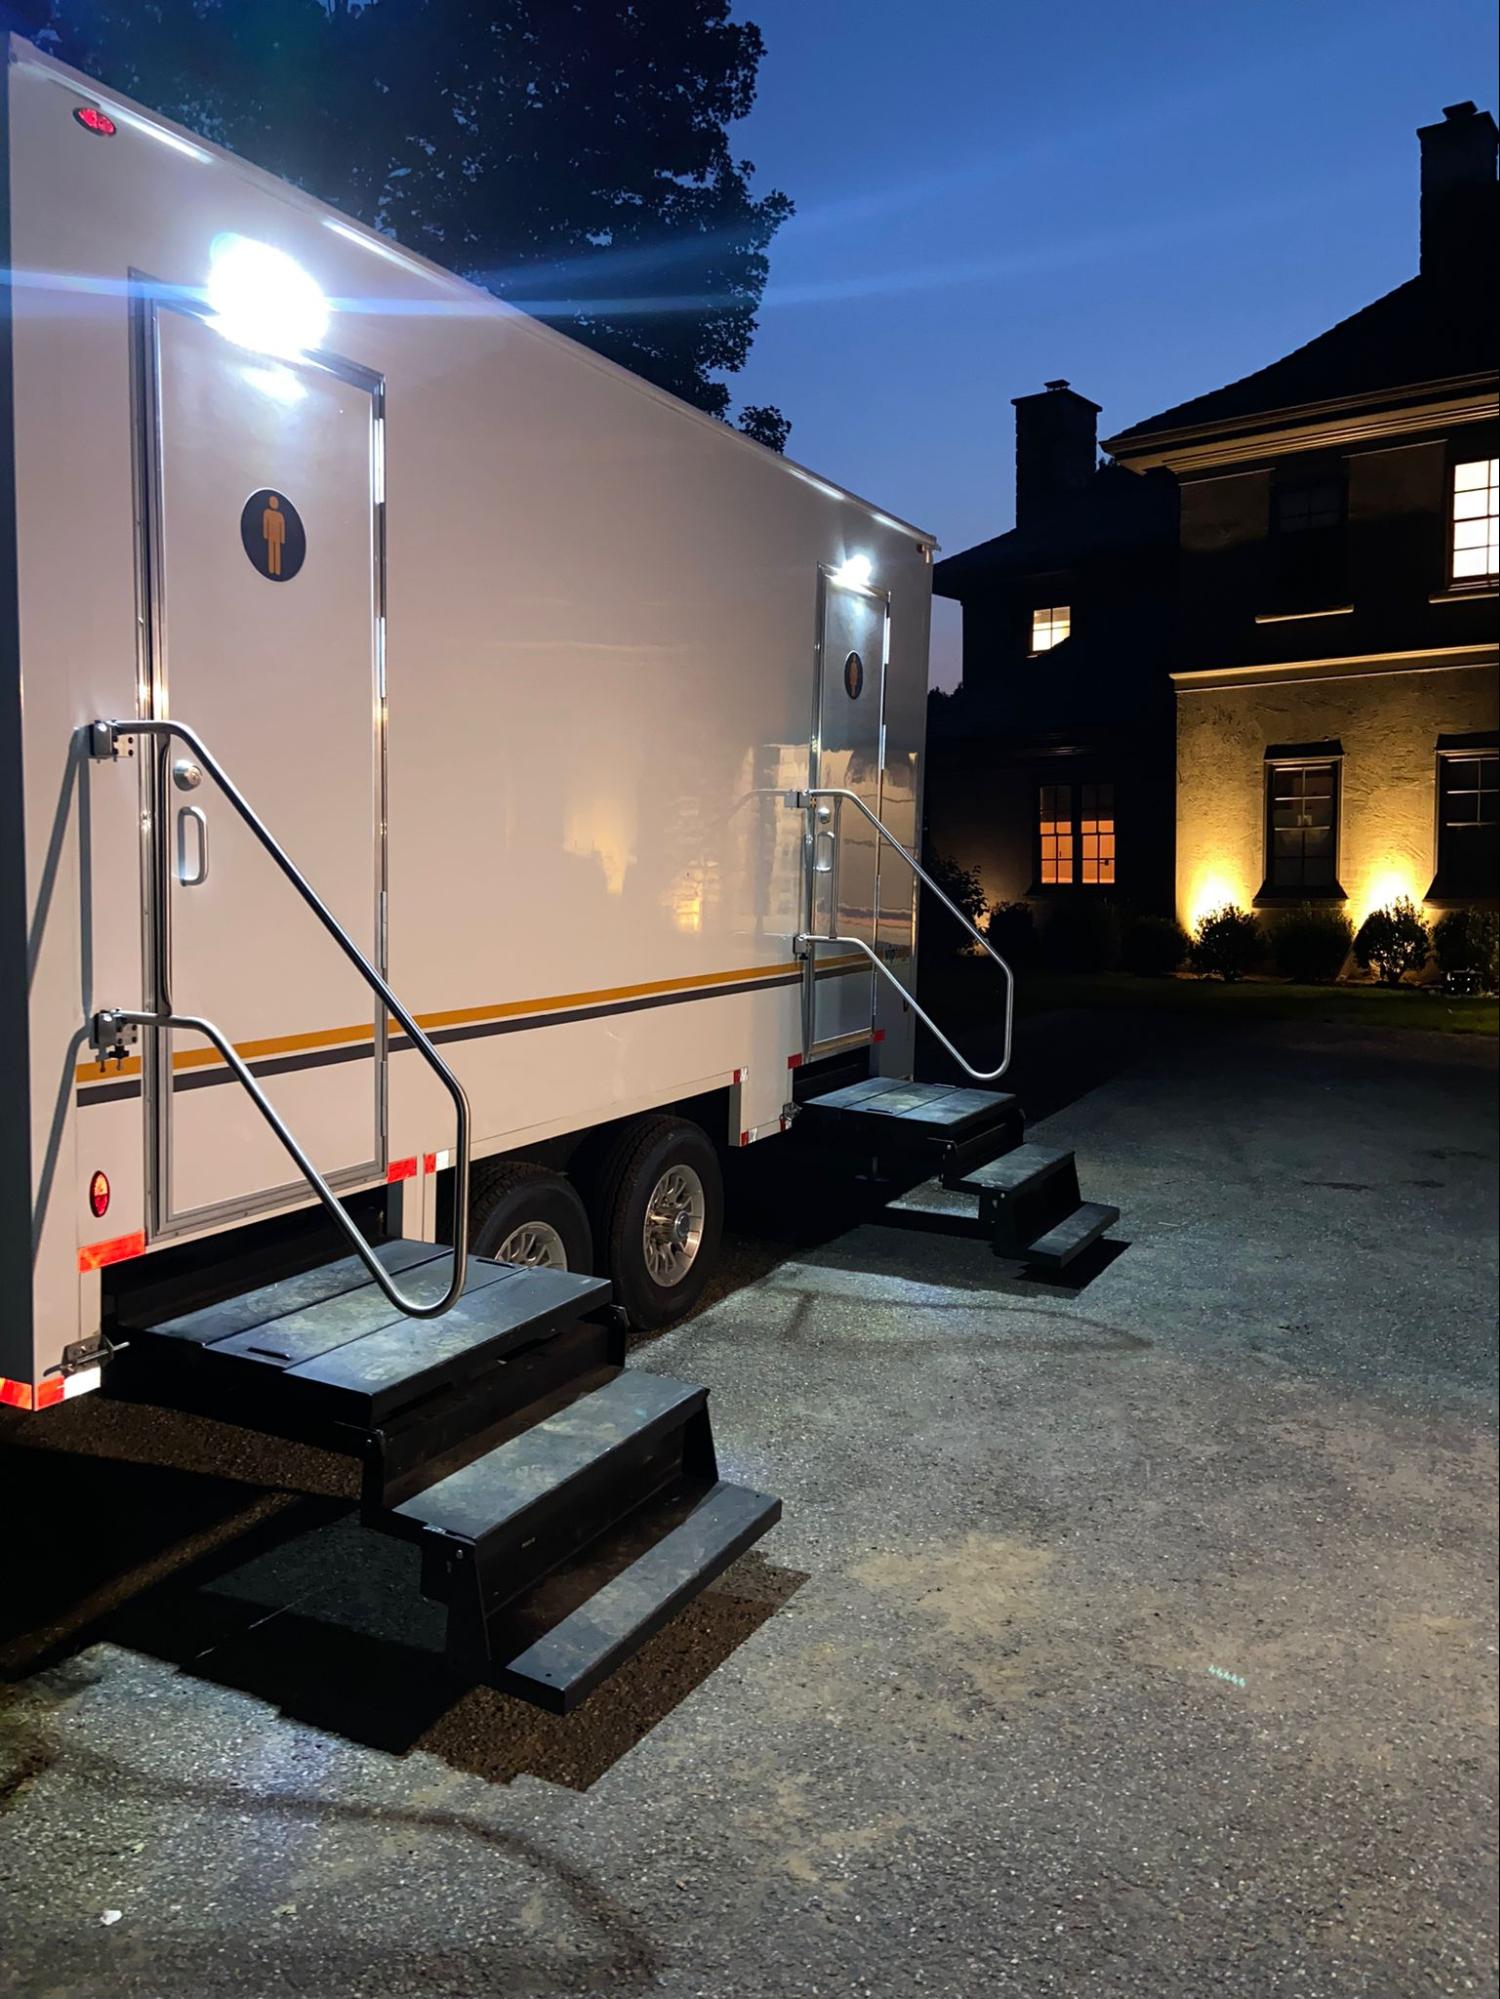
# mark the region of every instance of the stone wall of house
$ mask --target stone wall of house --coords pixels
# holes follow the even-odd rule
[[[1355,679],[1333,667],[1319,677],[1257,676],[1252,669],[1232,682],[1178,677],[1177,893],[1179,917],[1190,929],[1207,911],[1229,902],[1251,907],[1266,875],[1266,751],[1271,746],[1336,740],[1341,744],[1338,874],[1355,925],[1371,910],[1403,895],[1421,904],[1436,872],[1437,739],[1496,729],[1500,677],[1492,650],[1481,662],[1368,672]]]

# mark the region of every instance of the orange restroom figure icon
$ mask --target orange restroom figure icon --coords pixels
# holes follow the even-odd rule
[[[245,554],[261,577],[277,583],[288,582],[300,572],[307,552],[306,531],[298,509],[282,490],[260,487],[245,500],[240,520],[240,533]]]
[[[262,517],[262,536],[266,543],[267,574],[279,580],[282,570],[282,558],[286,537],[286,518],[281,509],[279,496],[273,493],[268,498]]]

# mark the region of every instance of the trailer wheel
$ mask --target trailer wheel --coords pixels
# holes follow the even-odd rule
[[[551,1267],[588,1273],[593,1267],[593,1241],[588,1217],[581,1199],[564,1176],[526,1161],[503,1162],[490,1170],[471,1204],[470,1249],[478,1257],[530,1267]]]
[[[645,1330],[664,1326],[682,1317],[698,1301],[716,1260],[723,1227],[723,1180],[715,1148],[698,1125],[675,1117],[655,1116],[634,1121],[621,1132],[599,1175],[596,1225],[606,1251],[607,1269],[616,1299],[635,1328]]]

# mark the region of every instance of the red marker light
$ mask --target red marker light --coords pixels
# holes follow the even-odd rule
[[[85,105],[74,108],[73,115],[75,121],[86,130],[97,136],[111,137],[117,135],[117,124],[97,106]]]
[[[111,1193],[110,1183],[106,1174],[101,1170],[96,1170],[91,1177],[89,1185],[89,1205],[94,1218],[102,1218],[109,1208]]]

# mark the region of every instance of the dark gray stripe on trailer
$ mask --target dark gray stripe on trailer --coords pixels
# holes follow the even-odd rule
[[[618,1002],[479,1023],[434,1031],[429,1038],[439,1045],[579,1021],[796,985],[802,976],[794,973],[773,978],[643,997]],[[340,1048],[309,1051],[250,1063],[252,1073],[259,1078],[372,1058],[373,1043],[359,1043]],[[139,1077],[112,1082],[79,1084],[76,1095],[78,1104],[126,1100],[141,1096]],[[173,1093],[231,1083],[236,1079],[226,1067],[182,1071],[173,1077]],[[863,965],[830,967],[817,973],[818,979],[837,978],[868,969]],[[397,1035],[389,1043],[392,1053],[412,1047],[409,1037]]]

